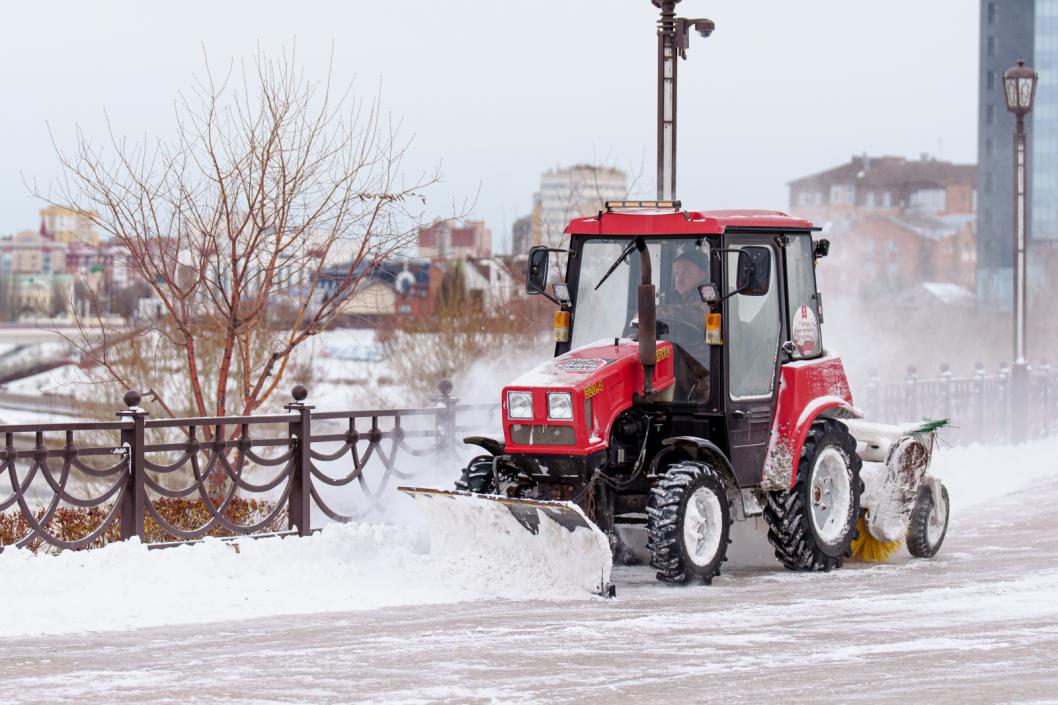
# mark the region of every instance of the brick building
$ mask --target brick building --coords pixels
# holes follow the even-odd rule
[[[827,268],[826,288],[832,294],[858,296],[868,300],[903,292],[924,282],[945,283],[974,290],[976,269],[975,202],[976,166],[947,163],[926,157],[916,160],[894,157],[873,158],[866,156],[854,157],[846,164],[790,182],[790,211],[824,226],[824,236],[831,240],[834,265]]]
[[[490,257],[492,253],[491,231],[486,227],[483,221],[465,221],[461,224],[446,220],[437,220],[432,224],[419,230],[417,238],[417,253],[419,257],[431,259],[442,258],[446,259],[472,257],[479,258]]]
[[[930,215],[939,214],[971,214],[975,212],[976,166],[955,164],[934,159],[925,155],[918,160],[889,156],[874,158],[864,155],[854,157],[846,164],[789,182],[791,208],[799,215],[812,218],[819,222],[845,216],[857,217],[863,214],[897,214],[910,212]]]

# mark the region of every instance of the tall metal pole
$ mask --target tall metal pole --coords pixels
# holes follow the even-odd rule
[[[677,60],[675,4],[681,0],[662,0],[660,3],[661,17],[658,23],[658,121],[657,148],[657,200],[674,200],[676,191],[676,119],[677,97]]]
[[[1026,350],[1026,336],[1027,332],[1026,317],[1027,302],[1026,283],[1026,244],[1028,236],[1028,228],[1026,208],[1027,176],[1027,156],[1024,114],[1015,114],[1014,149],[1014,215],[1013,307],[1014,323],[1013,336],[1015,365],[1027,365]]]

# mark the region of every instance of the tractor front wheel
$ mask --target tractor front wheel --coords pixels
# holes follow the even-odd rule
[[[658,580],[669,583],[684,583],[692,581],[708,584],[720,571],[730,539],[731,517],[725,485],[718,473],[708,464],[686,461],[669,467],[651,491],[647,509],[648,549],[651,555],[651,566],[656,569]]]
[[[765,515],[770,528],[768,538],[779,561],[787,568],[793,570],[828,570],[841,567],[843,560],[851,555],[851,543],[856,536],[856,524],[860,511],[860,497],[863,486],[859,473],[862,463],[856,452],[856,442],[843,424],[831,419],[823,419],[813,424],[803,447],[794,486],[787,492],[774,492],[769,495]]]
[[[495,494],[496,488],[492,456],[478,456],[471,460],[461,473],[460,479],[455,482],[455,490],[468,491],[480,494]]]

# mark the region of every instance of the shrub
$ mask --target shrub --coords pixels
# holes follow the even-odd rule
[[[89,535],[102,524],[111,507],[106,505],[92,508],[59,507],[45,528],[53,535],[64,541],[75,541]],[[180,530],[192,530],[207,523],[212,517],[201,500],[162,498],[153,501],[158,514],[167,522]],[[223,515],[230,522],[244,526],[256,523],[272,512],[277,505],[271,501],[234,497]],[[21,512],[0,513],[0,545],[13,545],[30,532],[30,526]],[[145,511],[144,538],[145,543],[157,543],[180,540],[167,532]],[[119,540],[120,510],[113,522],[88,548],[95,548]],[[285,508],[267,525],[260,529],[259,534],[287,529],[287,513]],[[58,549],[37,538],[26,547],[32,551],[54,552]],[[206,535],[217,537],[233,536],[237,534],[217,525]],[[33,513],[38,521],[44,516],[44,508],[39,508]]]

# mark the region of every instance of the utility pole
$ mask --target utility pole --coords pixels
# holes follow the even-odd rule
[[[690,19],[676,17],[675,6],[681,0],[652,0],[652,4],[662,11],[657,25],[658,51],[657,170],[657,199],[663,201],[675,200],[676,186],[677,106],[677,57],[686,59],[686,51],[689,44],[689,30],[694,29],[701,37],[708,37],[715,28],[715,22],[706,18]]]

